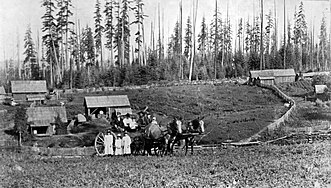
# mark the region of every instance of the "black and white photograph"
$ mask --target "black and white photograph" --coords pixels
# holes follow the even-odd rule
[[[7,188],[68,188],[78,187],[95,188],[213,188],[331,188],[331,0],[0,0],[0,187]]]

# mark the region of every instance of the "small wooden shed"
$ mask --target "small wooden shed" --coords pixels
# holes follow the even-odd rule
[[[42,98],[44,100],[46,93],[47,95],[47,90],[46,81],[44,80],[33,81],[31,80],[25,80],[21,81],[11,81],[11,87],[13,98],[17,101],[34,101],[35,99],[39,102]]]
[[[129,99],[127,95],[113,95],[109,96],[89,96],[85,97],[84,102],[85,110],[85,114],[88,116],[96,115],[100,114],[101,110],[105,115],[106,113],[110,114],[115,110],[116,112],[120,112],[122,114],[128,114],[126,113],[132,114],[132,108],[131,110]]]
[[[250,76],[253,80],[254,77],[255,79],[259,78],[261,82],[261,83],[269,85],[278,84],[280,83],[293,82],[295,81],[295,77],[296,75],[294,69],[270,69],[266,70],[262,70],[250,71]]]
[[[54,134],[55,134],[56,120],[56,118],[60,118],[61,122],[66,124],[68,121],[65,107],[63,106],[54,106],[52,107],[31,107],[27,108],[27,111],[26,111],[28,119],[27,121],[32,124],[30,125],[31,129],[31,133],[37,136],[50,136]]]

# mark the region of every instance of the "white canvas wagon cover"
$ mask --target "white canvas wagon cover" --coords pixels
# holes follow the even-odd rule
[[[326,85],[315,85],[315,90],[316,94],[322,94],[328,89]]]

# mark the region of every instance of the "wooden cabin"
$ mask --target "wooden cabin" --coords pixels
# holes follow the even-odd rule
[[[295,82],[295,79],[296,75],[294,69],[271,69],[267,70],[262,70],[250,71],[250,76],[253,80],[255,77],[255,79],[259,78],[261,83],[264,84],[271,85],[289,82]]]
[[[302,74],[303,78],[313,78],[315,76],[330,75],[330,72],[307,72],[309,73],[304,73]]]
[[[93,116],[97,117],[100,113],[102,110],[103,114],[112,114],[114,111],[119,112],[123,115],[124,114],[128,114],[126,113],[132,114],[132,109],[131,109],[129,100],[127,95],[113,95],[111,96],[89,96],[85,97],[84,101],[85,111],[86,116],[89,117]]]
[[[11,85],[12,95],[14,99],[14,100],[19,101],[41,101],[45,100],[45,95],[47,94],[47,90],[46,81],[44,80],[33,81],[31,80],[26,80],[22,81],[11,81]]]
[[[56,124],[56,118],[60,118],[61,122],[67,124],[68,121],[66,113],[66,110],[64,106],[55,106],[51,107],[31,107],[27,108],[27,111],[26,111],[28,119],[27,121],[32,124],[30,125],[31,129],[31,133],[35,135],[36,136],[51,136],[55,134]]]

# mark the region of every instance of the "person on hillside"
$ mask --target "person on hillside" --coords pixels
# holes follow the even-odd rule
[[[113,135],[112,135],[110,130],[108,130],[106,135],[104,137],[104,143],[105,151],[105,155],[112,155],[114,154],[114,150],[113,146],[114,142],[114,138]]]
[[[130,155],[131,153],[131,146],[130,146],[132,141],[131,140],[131,139],[127,132],[126,133],[125,131],[124,136],[122,140],[123,154],[124,155]]]
[[[116,139],[115,142],[115,155],[123,155],[122,143],[122,139],[121,136],[122,138],[121,134],[118,134]]]

